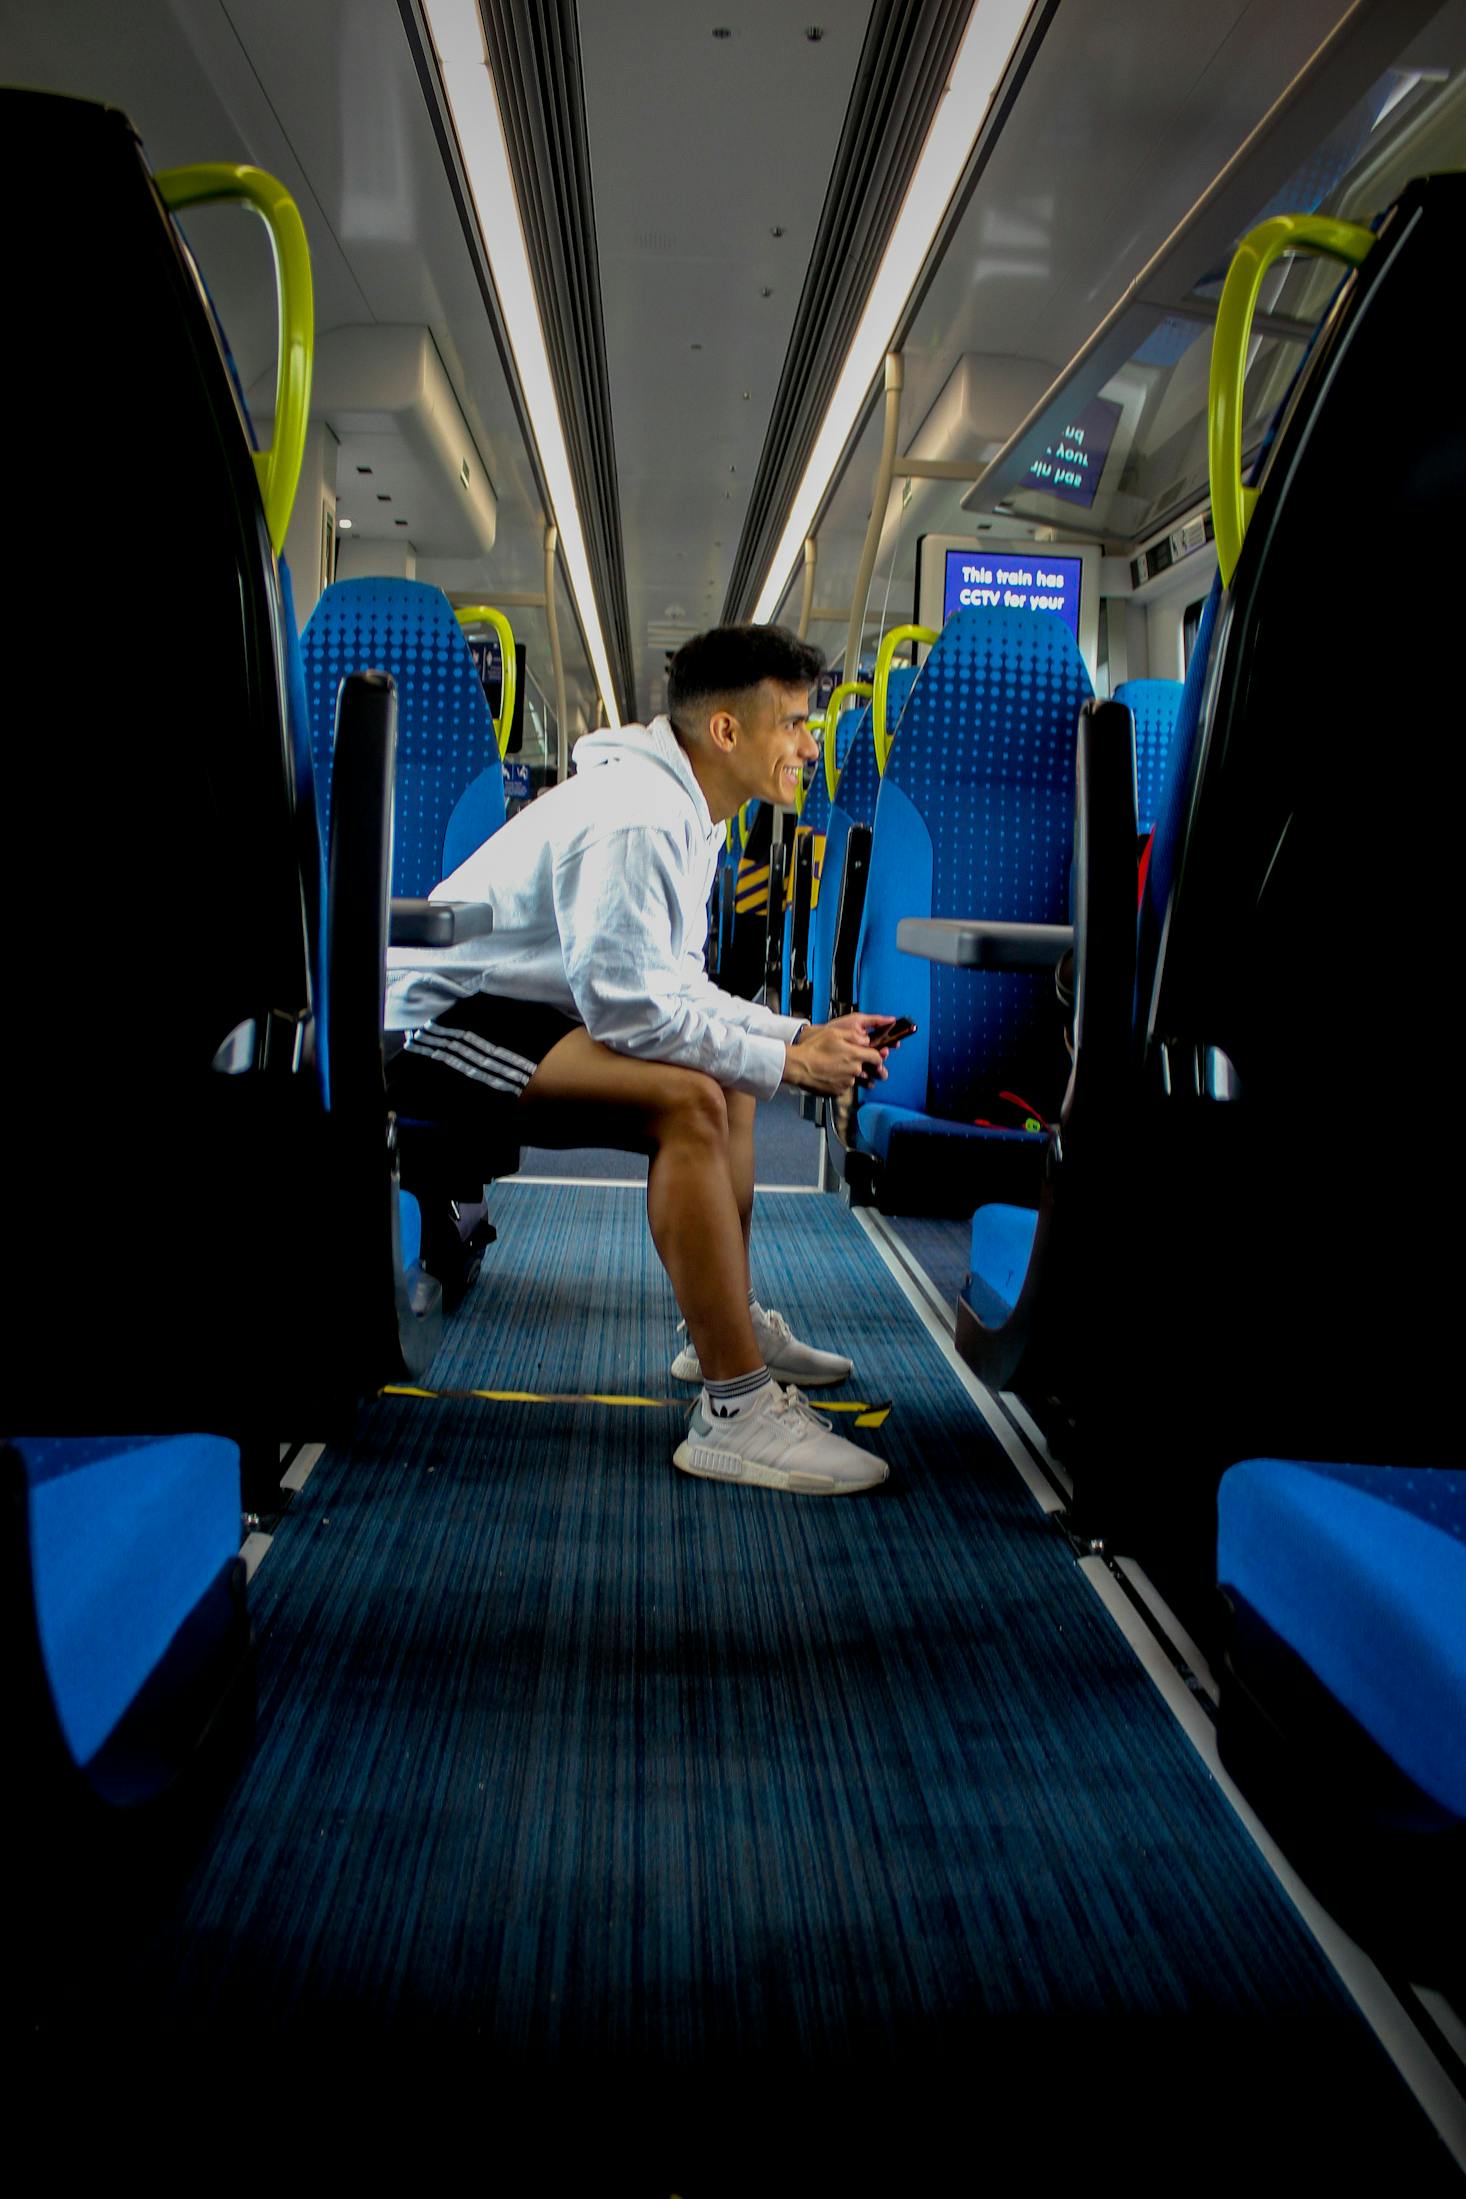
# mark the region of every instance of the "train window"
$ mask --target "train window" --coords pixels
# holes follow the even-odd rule
[[[1067,441],[1041,458],[1009,492],[1010,507],[1019,517],[1061,527],[1076,501],[1091,509],[1098,526],[1134,542],[1164,526],[1205,492],[1207,397],[1213,321],[1230,250],[1212,268],[1198,274],[1185,298],[1155,322],[1131,354],[1084,406],[1085,390],[1077,386]],[[1366,223],[1389,205],[1412,174],[1460,164],[1466,149],[1466,79],[1444,68],[1401,65],[1385,70],[1308,159],[1254,212],[1245,229],[1277,211],[1307,209]],[[1344,272],[1333,260],[1300,254],[1269,272],[1247,369],[1242,434],[1245,463],[1257,451],[1295,376],[1305,345],[1330,303]]]

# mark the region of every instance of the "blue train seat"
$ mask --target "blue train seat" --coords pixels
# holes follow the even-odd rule
[[[505,822],[504,776],[493,721],[473,657],[447,597],[435,586],[390,577],[336,582],[320,597],[300,642],[301,682],[316,782],[326,795],[324,829],[330,828],[329,790],[335,705],[341,679],[354,670],[370,667],[387,672],[397,688],[397,713],[392,884],[393,898],[422,898]],[[409,1303],[429,1304],[434,1280],[451,1310],[477,1278],[485,1250],[494,1238],[477,1161],[451,1151],[436,1125],[406,1121],[399,1126],[400,1174],[414,1196],[414,1212],[398,1220],[420,1246],[406,1279]]]
[[[1027,1323],[1013,1321],[1027,1284],[1032,1298],[1040,1273],[1033,1256],[1042,1227],[1046,1265],[1055,1246],[1052,1209],[1057,1195],[1070,1203],[1064,1233],[1095,1236],[1105,1226],[1093,1197],[1072,1198],[1083,1148],[1093,1138],[1105,1147],[1103,1171],[1113,1185],[1122,1177],[1128,1155],[1129,1118],[1138,1102],[1131,1083],[1138,1024],[1154,978],[1178,843],[1201,730],[1203,701],[1221,595],[1219,576],[1209,593],[1163,748],[1151,747],[1151,855],[1138,913],[1130,849],[1139,829],[1140,738],[1134,728],[1134,688],[1174,683],[1126,683],[1112,697],[1112,708],[1125,710],[1132,726],[1123,743],[1134,757],[1134,781],[1126,775],[1122,754],[1107,760],[1108,778],[1093,773],[1076,790],[1076,954],[1084,968],[1085,1027],[1076,1033],[1075,1064],[1060,1112],[1067,1151],[1069,1180],[1061,1190],[1054,1171],[1039,1205],[982,1204],[972,1215],[968,1275],[956,1310],[958,1348],[989,1378],[1002,1386],[1012,1379],[1030,1339]],[[1067,1295],[1049,1270],[1046,1326],[1053,1331],[1058,1301]],[[1096,1025],[1096,1001],[1105,1002],[1101,1027]],[[1112,1204],[1103,1219],[1114,1225],[1119,1214]],[[1059,1272],[1066,1265],[1060,1238]]]
[[[1349,539],[1351,458],[1395,390],[1394,445],[1381,482],[1380,538],[1407,542],[1413,570],[1448,570],[1466,476],[1455,373],[1431,337],[1435,272],[1466,226],[1466,178],[1443,174],[1409,186],[1334,299],[1259,464],[1255,508],[1205,612],[1173,739],[1138,925],[1131,1013],[1118,1021],[1107,1161],[1114,1198],[1101,1228],[1074,1212],[1071,1142],[1044,1193],[1025,1273],[1003,1216],[975,1222],[968,1302],[959,1311],[959,1343],[978,1371],[1033,1400],[1085,1481],[1127,1505],[1162,1500],[1193,1590],[1210,1588],[1216,1484],[1237,1457],[1373,1459],[1430,1468],[1459,1456],[1458,1307],[1431,1279],[1460,1232],[1459,1185],[1419,1139],[1370,1105],[1375,1091],[1443,1093],[1449,1080],[1435,944],[1454,935],[1463,779],[1448,658],[1420,645],[1408,603],[1394,598],[1369,619],[1340,624],[1335,561],[1320,548]],[[1381,807],[1377,755],[1404,739],[1420,791],[1402,850]],[[1341,675],[1330,707],[1319,707],[1305,634],[1339,633]],[[1186,1472],[1176,1473],[1175,1429],[1190,1427]],[[1371,921],[1359,921],[1367,880],[1383,896]],[[1146,1378],[1137,1399],[1136,1338],[1142,1335]],[[1109,1432],[1125,1425],[1123,1462]]]
[[[250,1642],[240,1541],[240,1457],[235,1443],[213,1435],[76,1438],[12,1437],[0,1450],[6,1504],[23,1524],[5,1543],[11,1698],[25,1728],[22,1759],[49,1765],[47,1831],[94,1800],[136,1811],[161,1800],[226,1724],[248,1724]]]
[[[1138,833],[1144,838],[1154,829],[1158,813],[1158,805],[1183,692],[1183,681],[1168,679],[1136,679],[1119,683],[1110,698],[1130,709],[1134,722]]]
[[[1230,1467],[1218,1489],[1217,1579],[1231,1612],[1218,1730],[1223,1758],[1308,1872],[1322,1866],[1344,1913],[1368,1913],[1370,1930],[1400,1941],[1412,1976],[1448,1985],[1466,1983],[1466,1915],[1459,1892],[1466,1859],[1466,1471],[1255,1458]]]
[[[785,913],[780,1006],[783,1013],[811,1015],[813,991],[811,958],[814,916],[820,900],[832,803],[830,779],[838,781],[860,714],[848,711],[842,714],[833,735],[835,751],[828,774],[823,750],[814,766],[797,822]]]
[[[320,596],[301,639],[305,688],[318,785],[327,790],[336,698],[342,677],[364,668],[385,671],[395,680],[398,700],[397,783],[392,882],[393,896],[423,897],[505,822],[504,776],[492,719],[474,660],[444,592],[428,584],[391,577],[337,581]],[[328,799],[322,824],[330,826]]]
[[[152,176],[125,115],[84,101],[0,91],[0,175],[15,197],[55,163],[48,224],[17,224],[7,274],[25,316],[49,333],[44,359],[13,346],[2,369],[11,412],[28,420],[13,469],[31,530],[6,575],[6,601],[32,655],[14,670],[12,704],[49,736],[7,753],[1,876],[11,1009],[21,1029],[46,1035],[41,1080],[12,1099],[17,1158],[6,1191],[15,1244],[4,1381],[5,1442],[0,1540],[9,1671],[20,1687],[22,1731],[12,1762],[18,1810],[52,1891],[63,1849],[75,1862],[66,1902],[200,1801],[219,1737],[248,1728],[251,1693],[239,1547],[243,1483],[284,1434],[346,1423],[363,1393],[424,1366],[436,1339],[435,1302],[411,1303],[398,1251],[397,1177],[381,1075],[394,703],[389,682],[348,680],[343,690],[329,885],[290,650],[289,578],[276,564],[307,421],[304,394],[278,413],[271,452],[255,452],[214,315],[172,207],[243,196],[273,227],[288,347],[310,351],[308,260],[296,210],[271,179],[225,164]],[[107,584],[88,604],[89,677],[57,679],[76,651],[76,603],[54,585],[73,547],[74,514],[54,494],[55,454],[96,409],[96,327],[130,331],[108,363],[108,395],[149,453],[141,517],[118,500]],[[147,739],[119,739],[115,690],[146,696]],[[56,233],[86,235],[98,257],[83,286],[55,244]],[[108,1275],[99,1287],[82,1250],[104,1213]],[[64,854],[35,820],[65,818]],[[169,571],[167,621],[159,621],[158,559]],[[55,1900],[35,1904],[43,1933],[60,1917]],[[89,1214],[85,1185],[105,1181]]]
[[[868,703],[862,710],[845,714],[840,732],[848,725],[835,793],[830,800],[818,902],[811,912],[809,966],[812,989],[810,1017],[816,1023],[828,1020],[832,1011],[832,976],[849,838],[852,828],[873,826],[881,775],[875,754],[871,708]],[[916,676],[915,669],[902,667],[891,671],[887,704],[891,726],[898,726]]]
[[[915,1017],[920,1029],[890,1060],[888,1080],[856,1105],[844,1172],[855,1196],[867,1191],[887,1210],[970,1213],[981,1196],[1037,1184],[1045,1133],[1007,1126],[1003,1094],[1015,1094],[1044,1120],[1057,1112],[1066,1065],[1051,976],[1024,971],[970,973],[933,964],[898,950],[896,932],[902,918],[977,911],[990,920],[1054,925],[1068,919],[1073,831],[1073,758],[1079,710],[1093,691],[1078,648],[1063,621],[1039,612],[960,610],[948,620],[910,692],[879,789],[858,958],[856,994],[860,1006]],[[851,1164],[860,1155],[863,1185]]]

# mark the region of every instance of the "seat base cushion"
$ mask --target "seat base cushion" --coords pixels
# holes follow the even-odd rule
[[[1466,1473],[1257,1459],[1232,1467],[1221,1483],[1218,1499],[1218,1584],[1277,1637],[1410,1780],[1449,1814],[1466,1821]]]
[[[1032,1255],[1038,1220],[1037,1210],[987,1203],[973,1215],[970,1254],[970,1269],[963,1295],[972,1312],[988,1327],[997,1327],[1008,1319],[1017,1303]]]
[[[989,1200],[1037,1204],[1047,1140],[1045,1134],[950,1122],[878,1101],[862,1102],[854,1118],[853,1149],[871,1156],[876,1163],[876,1199],[883,1212],[965,1217]]]

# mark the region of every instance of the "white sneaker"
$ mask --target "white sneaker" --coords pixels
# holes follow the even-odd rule
[[[778,1380],[806,1387],[830,1386],[849,1379],[853,1362],[847,1357],[817,1350],[794,1337],[782,1313],[751,1308],[755,1340],[772,1375]],[[689,1337],[669,1369],[674,1379],[702,1382],[703,1376],[697,1350]],[[678,1331],[685,1331],[686,1323],[681,1322]]]
[[[725,1418],[710,1416],[704,1395],[694,1406],[688,1433],[674,1454],[674,1465],[690,1474],[801,1493],[835,1495],[854,1493],[880,1484],[889,1476],[886,1462],[830,1431],[830,1423],[814,1412],[793,1385],[783,1388],[771,1381],[754,1403]]]

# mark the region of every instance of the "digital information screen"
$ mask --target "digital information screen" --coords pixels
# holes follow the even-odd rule
[[[1086,508],[1092,505],[1123,409],[1118,403],[1098,397],[1085,406],[1063,430],[1059,440],[1031,465],[1020,486],[1024,489],[1034,489]]]
[[[946,553],[942,622],[958,608],[1009,608],[1052,612],[1062,617],[1078,644],[1082,566],[1080,557],[1045,554],[1041,547],[1033,556],[1008,550],[947,549]]]

